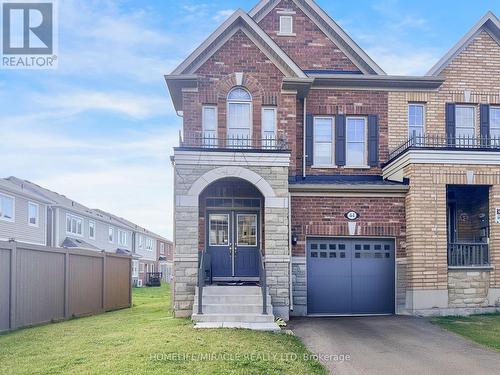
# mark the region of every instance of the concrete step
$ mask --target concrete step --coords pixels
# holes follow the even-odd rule
[[[262,291],[260,287],[256,286],[207,286],[203,288],[203,295],[237,295],[239,296],[262,295]],[[197,294],[197,287],[196,292]]]
[[[245,296],[237,295],[206,295],[204,292],[202,297],[204,305],[205,304],[258,304],[262,305],[263,299],[262,295],[243,295]],[[271,298],[268,294],[267,299],[268,304],[272,303],[271,302]],[[194,300],[196,304],[198,300],[198,296],[196,292]]]
[[[219,322],[226,323],[230,322],[239,323],[274,323],[274,317],[271,313],[267,315],[259,314],[230,314],[226,313],[222,314],[204,314],[200,315],[196,313],[192,315],[192,320],[196,322],[210,322],[215,323]]]
[[[194,327],[196,329],[219,329],[223,328],[244,329],[248,329],[260,331],[267,331],[276,332],[281,330],[279,326],[275,323],[255,323],[233,322],[197,322]]]
[[[203,303],[203,314],[212,314],[214,313],[219,314],[262,314],[262,303],[258,304],[217,304]],[[272,313],[273,311],[272,305],[268,302],[267,309],[268,313]],[[193,307],[193,310],[196,314],[198,311],[198,305],[196,302]]]

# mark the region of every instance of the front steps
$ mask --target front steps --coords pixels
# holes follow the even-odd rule
[[[280,331],[279,327],[274,321],[274,317],[271,302],[271,298],[268,293],[267,300],[267,315],[262,314],[262,295],[261,288],[257,286],[207,286],[203,288],[203,314],[198,314],[198,289],[196,292],[193,309],[192,319],[195,323],[195,328],[237,328],[270,331]]]

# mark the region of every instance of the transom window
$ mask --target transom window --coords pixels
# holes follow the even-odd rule
[[[490,110],[490,137],[494,140],[497,145],[500,144],[500,107],[491,107]]]
[[[0,194],[0,220],[9,221],[14,221],[14,198],[6,195]]]
[[[39,225],[39,207],[38,203],[28,202],[28,225],[38,227]]]
[[[228,95],[227,133],[228,141],[228,145],[231,147],[247,147],[251,145],[251,125],[252,99],[250,94],[245,88],[237,87],[230,91]]]
[[[346,123],[346,165],[349,166],[361,167],[366,166],[367,162],[366,153],[366,119],[361,117],[348,117]]]
[[[202,120],[203,132],[203,145],[217,147],[217,106],[211,106],[205,105],[207,106],[203,106]]]
[[[279,34],[285,35],[289,35],[293,34],[293,17],[289,15],[285,16],[280,16],[280,25]]]
[[[80,217],[68,214],[66,216],[66,229],[67,233],[79,236],[83,236],[83,219]]]
[[[333,166],[333,117],[314,117],[314,145],[313,149],[314,157],[314,166]]]
[[[409,104],[408,109],[408,122],[409,138],[413,139],[424,136],[424,118],[425,106],[422,104]]]
[[[475,135],[475,108],[471,106],[456,106],[456,136],[459,140],[460,143],[467,142],[466,138],[473,138]]]

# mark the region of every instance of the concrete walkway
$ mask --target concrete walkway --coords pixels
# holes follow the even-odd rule
[[[289,326],[303,341],[312,352],[321,356],[320,360],[334,375],[355,374],[403,374],[407,375],[414,374],[423,375],[427,374],[454,375],[461,374],[488,375],[500,373],[500,354],[473,343],[430,323],[424,319],[412,317],[392,316],[390,317],[314,318],[302,318],[290,320]],[[348,355],[351,357],[343,361],[337,356]]]

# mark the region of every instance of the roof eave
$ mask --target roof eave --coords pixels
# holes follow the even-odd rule
[[[183,111],[182,100],[182,93],[183,89],[196,89],[198,86],[198,76],[189,74],[187,75],[165,75],[165,80],[176,112]]]
[[[489,11],[453,46],[430,70],[426,74],[426,76],[438,76],[451,62],[455,57],[465,49],[477,34],[479,32],[484,29],[492,33],[497,39],[497,41],[500,40],[500,21],[493,12]]]
[[[442,77],[430,77],[408,76],[374,76],[376,75],[368,76],[361,75],[329,74],[324,75],[320,74],[313,74],[309,75],[314,79],[313,87],[331,86],[341,88],[357,88],[374,89],[397,90],[437,90],[446,80]]]

